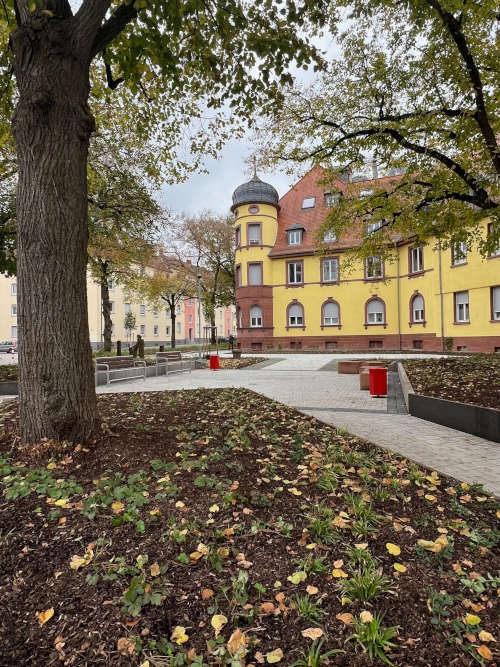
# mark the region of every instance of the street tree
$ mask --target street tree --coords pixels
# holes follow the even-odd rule
[[[127,337],[130,342],[132,331],[136,330],[136,324],[137,322],[135,314],[131,311],[127,311],[125,315],[124,322],[124,327],[127,332]]]
[[[85,441],[91,436],[96,420],[96,403],[88,327],[86,287],[88,224],[87,156],[95,120],[89,104],[91,63],[95,62],[108,87],[107,100],[118,90],[118,100],[130,110],[130,121],[140,139],[156,137],[160,159],[169,164],[172,178],[186,173],[205,153],[218,150],[223,140],[235,130],[223,119],[221,110],[230,106],[234,118],[250,118],[255,110],[274,103],[285,81],[290,81],[289,66],[294,63],[304,67],[316,54],[298,35],[297,26],[303,26],[313,14],[315,21],[323,5],[315,0],[293,0],[263,3],[228,0],[221,5],[217,0],[166,2],[162,0],[32,0],[6,0],[2,5],[0,33],[4,41],[9,34],[10,52],[4,49],[0,63],[2,92],[16,107],[12,123],[18,164],[17,229],[18,321],[20,338],[19,389],[21,438],[32,443],[43,437]],[[179,149],[187,143],[185,154]]]
[[[362,254],[372,254],[397,238],[413,236],[420,242],[436,236],[444,246],[457,242],[477,243],[482,254],[489,253],[500,241],[500,66],[498,1],[486,0],[480,3],[457,0],[335,0],[331,7],[349,14],[339,39],[342,56],[331,61],[328,68],[311,87],[289,88],[284,106],[273,114],[261,137],[261,147],[269,162],[286,164],[293,169],[301,165],[320,164],[327,168],[324,180],[325,190],[342,193],[320,233],[331,232],[340,237],[355,226],[363,243]],[[378,176],[400,173],[400,177],[377,180],[368,190],[353,182],[341,187],[337,178],[344,182],[357,172],[362,172],[368,159],[379,168]],[[486,240],[479,225],[487,218],[492,223]]]
[[[192,298],[196,293],[196,280],[191,271],[185,269],[184,263],[178,260],[176,256],[167,256],[161,250],[158,255],[143,272],[130,278],[126,286],[127,293],[135,300],[145,300],[151,309],[158,310],[165,308],[169,310],[171,322],[170,331],[172,348],[176,348],[176,330],[178,306],[187,298]]]
[[[212,328],[212,343],[215,343],[216,307],[227,306],[235,302],[235,288],[234,261],[235,241],[233,219],[228,216],[221,216],[207,210],[195,216],[184,216],[175,228],[175,233],[177,238],[178,258],[183,264],[185,271],[191,274],[193,281],[200,275],[200,283],[204,313]]]

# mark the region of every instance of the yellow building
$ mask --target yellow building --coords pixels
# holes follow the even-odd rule
[[[350,272],[343,270],[343,255],[352,244],[353,238],[324,238],[328,252],[318,252],[316,235],[336,197],[321,184],[322,170],[317,166],[280,199],[275,188],[256,177],[234,190],[232,210],[235,216],[236,258],[236,304],[239,343],[243,349],[263,350],[272,348],[333,350],[337,349],[420,349],[431,351],[446,349],[500,353],[500,247],[489,258],[482,258],[476,250],[463,246],[450,250],[439,250],[434,242],[419,248],[410,239],[396,243],[390,260],[383,262],[373,256]],[[375,180],[358,183],[369,192]],[[336,185],[342,190],[346,185],[340,181]]]
[[[111,316],[113,323],[112,342],[122,341],[122,345],[135,341],[138,333],[144,338],[146,347],[154,347],[158,345],[170,345],[172,323],[168,306],[156,311],[144,303],[135,302],[127,297],[120,286],[112,283],[110,287],[110,298],[112,306]],[[17,287],[16,278],[0,275],[0,341],[18,341],[17,321]],[[178,303],[176,317],[176,343],[180,345],[195,343],[198,338],[197,299],[187,298]],[[88,309],[90,340],[93,347],[98,348],[102,346],[104,326],[101,313],[101,288],[89,275],[87,282]],[[216,313],[216,322],[219,337],[226,337],[236,334],[235,306],[217,308]],[[124,321],[127,310],[133,312],[136,317],[136,329],[129,333],[125,328]],[[202,313],[201,329],[203,337],[203,327],[208,324]]]

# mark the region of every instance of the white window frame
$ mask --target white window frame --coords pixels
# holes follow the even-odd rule
[[[463,291],[456,292],[454,293],[455,309],[455,322],[460,323],[470,323],[469,293],[467,289]],[[459,295],[467,295],[467,301],[458,301]]]
[[[249,223],[247,228],[248,238],[248,245],[259,245],[263,242],[261,237],[262,231],[260,223]],[[253,238],[252,240],[251,236],[250,231],[252,227],[258,229],[258,238]]]
[[[338,282],[338,267],[339,263],[338,258],[328,258],[323,260],[322,265],[322,282]],[[334,271],[332,273],[332,266],[334,267]]]
[[[261,328],[263,325],[262,309],[259,305],[255,305],[250,308],[250,326],[253,328]]]
[[[366,227],[367,231],[367,234],[371,234],[378,230],[382,228],[383,224],[383,220],[380,220],[376,221],[367,223]]]
[[[462,265],[467,263],[467,254],[468,250],[466,242],[458,242],[453,244],[452,251],[453,266],[457,266]]]
[[[299,304],[293,304],[289,307],[288,316],[288,327],[304,327],[304,312],[303,307]],[[292,309],[299,308],[301,313],[300,315],[292,315]]]
[[[292,230],[288,230],[287,235],[288,245],[301,245],[302,243],[303,231],[302,229],[296,229]]]
[[[17,325],[13,325],[15,326],[11,326],[11,337],[13,340],[17,340],[18,335],[17,330]]]
[[[366,305],[367,324],[385,324],[385,310],[383,302],[379,299],[373,299]],[[369,312],[370,305],[375,303],[380,304],[380,311],[378,310],[373,312]]]
[[[17,304],[11,304],[11,316],[16,317],[17,317]]]
[[[381,256],[370,256],[366,258],[366,268],[365,273],[366,279],[371,280],[379,279],[383,277],[383,262]],[[374,270],[378,267],[378,271]]]
[[[145,324],[141,324],[140,327],[140,333],[143,337],[144,336],[146,331],[146,328]]]
[[[337,241],[337,236],[334,231],[330,230],[324,234],[323,238],[323,242],[332,243]]]
[[[258,262],[249,262],[248,267],[248,284],[252,286],[262,285],[263,280],[262,279],[262,263]],[[254,283],[254,279],[252,275],[252,269],[256,267],[258,268],[259,274],[258,281]]]
[[[327,208],[331,208],[334,206],[338,205],[341,195],[340,193],[334,193],[328,192],[324,194],[325,205]]]
[[[125,314],[131,312],[131,303],[126,302],[124,305]]]
[[[145,316],[146,314],[146,308],[145,304],[141,304],[140,307],[140,316]]]
[[[500,321],[500,286],[495,286],[491,288],[492,294],[491,293],[492,315],[492,320],[496,322],[496,321]]]
[[[412,322],[416,323],[420,323],[424,322],[424,298],[420,295],[416,295],[412,300]],[[415,308],[415,303],[420,298],[422,302],[422,308]]]
[[[153,334],[154,336],[158,336],[159,334],[159,329],[158,325],[155,324],[153,327]]]
[[[292,285],[297,284],[303,284],[303,264],[300,260],[300,262],[289,262],[287,266],[287,283]],[[297,275],[299,275],[301,279],[297,279]]]
[[[419,273],[423,271],[423,246],[419,246],[410,249],[410,273],[414,274],[415,273]]]
[[[11,295],[13,296],[17,296],[17,283],[12,283],[11,286]]]
[[[323,309],[323,326],[336,326],[340,324],[340,310],[338,304],[330,301],[324,304]],[[336,317],[326,315],[326,310],[329,306],[336,308],[337,313]]]
[[[315,196],[311,196],[309,197],[305,197],[303,198],[301,207],[303,210],[315,208],[315,202],[316,198]]]

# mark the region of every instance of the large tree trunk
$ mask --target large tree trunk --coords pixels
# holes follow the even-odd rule
[[[111,304],[109,294],[109,273],[107,269],[107,262],[100,263],[100,268],[101,306],[104,324],[103,337],[103,346],[105,351],[111,352],[112,348],[112,331]]]
[[[37,16],[25,27],[17,29],[10,39],[15,58],[15,70],[19,91],[19,100],[13,121],[13,130],[17,152],[19,176],[17,204],[18,260],[19,383],[21,434],[24,441],[33,443],[44,437],[80,442],[87,441],[93,430],[96,414],[96,402],[89,337],[86,283],[87,237],[87,157],[89,138],[95,125],[87,104],[89,92],[88,60],[83,63],[73,48],[72,19],[61,21]]]

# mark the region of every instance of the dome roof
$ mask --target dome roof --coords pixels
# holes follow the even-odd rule
[[[233,193],[232,198],[233,203],[231,208],[232,212],[239,205],[251,203],[266,203],[274,205],[278,207],[279,196],[277,190],[271,185],[262,181],[256,174],[250,181],[237,187]]]

